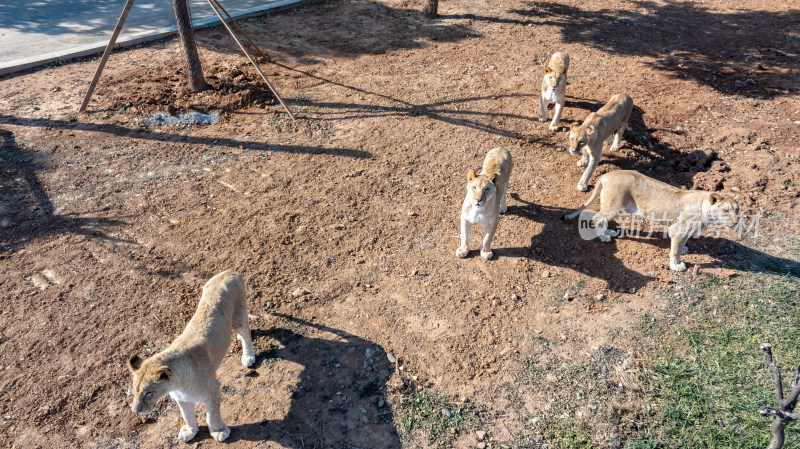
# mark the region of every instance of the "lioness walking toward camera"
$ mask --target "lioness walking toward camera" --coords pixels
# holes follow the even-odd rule
[[[470,231],[473,224],[477,223],[486,228],[480,251],[481,256],[487,260],[492,258],[491,244],[494,237],[499,220],[499,214],[507,211],[505,196],[512,168],[512,161],[511,154],[507,149],[496,148],[489,151],[484,161],[481,172],[477,177],[471,168],[468,173],[468,181],[466,189],[466,196],[462,206],[460,222],[461,226],[461,245],[456,251],[457,258],[465,258],[469,252]]]
[[[565,102],[566,95],[567,75],[570,60],[568,53],[557,52],[552,55],[548,64],[544,69],[545,74],[542,81],[540,101],[541,113],[539,119],[540,123],[546,121],[548,116],[548,106],[551,101],[555,104],[554,111],[554,116],[549,126],[549,130],[554,131],[558,131],[558,124]]]
[[[197,434],[198,428],[194,404],[199,401],[205,403],[207,424],[212,437],[218,441],[224,441],[230,434],[230,430],[223,421],[220,414],[220,384],[216,377],[216,372],[230,346],[230,331],[234,330],[242,344],[242,363],[246,368],[256,362],[249,326],[245,294],[245,284],[240,274],[232,271],[225,271],[213,277],[205,284],[197,310],[185,329],[166,349],[145,360],[135,355],[129,359],[128,365],[133,377],[133,402],[131,408],[135,413],[148,414],[153,410],[156,402],[162,395],[169,394],[178,405],[185,424],[178,433],[178,439],[187,442]]]
[[[624,131],[628,127],[628,123],[633,107],[633,102],[630,96],[623,94],[617,94],[612,96],[609,102],[596,112],[590,113],[581,126],[572,123],[570,128],[568,152],[574,156],[578,156],[581,150],[581,158],[576,165],[580,167],[587,167],[577,185],[579,191],[588,191],[588,181],[599,163],[602,156],[602,148],[605,141],[615,132],[614,139],[609,150],[614,152],[619,150],[620,140]]]
[[[667,231],[671,241],[669,266],[674,271],[686,271],[686,265],[680,260],[680,256],[688,252],[687,241],[692,235],[699,235],[710,225],[721,225],[733,228],[738,222],[739,206],[736,198],[728,194],[704,191],[686,191],[630,170],[619,170],[604,174],[598,180],[596,188],[586,203],[573,213],[563,216],[568,220],[576,217],[593,202],[600,191],[600,211],[593,216],[592,223],[596,230],[620,215],[628,213],[641,216],[662,226],[668,225]],[[597,236],[604,242],[609,242],[617,233],[611,230],[605,230]]]

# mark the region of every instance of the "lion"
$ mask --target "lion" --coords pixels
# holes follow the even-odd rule
[[[609,150],[614,152],[619,150],[620,142],[624,130],[628,128],[628,123],[633,107],[633,100],[627,94],[617,94],[611,97],[610,101],[599,110],[588,115],[583,124],[579,126],[573,123],[570,127],[568,152],[574,156],[579,156],[578,150],[582,150],[582,156],[576,165],[580,167],[587,166],[577,185],[579,191],[588,191],[588,181],[599,163],[602,156],[602,146],[612,133],[616,133],[612,144]]]
[[[720,225],[732,228],[738,224],[739,212],[739,204],[735,196],[729,194],[705,191],[686,191],[630,170],[619,170],[604,174],[598,180],[596,188],[586,203],[573,213],[563,216],[567,220],[573,219],[592,203],[600,190],[600,211],[593,215],[591,222],[602,242],[609,242],[618,232],[605,229],[609,221],[623,214],[632,214],[643,217],[662,226],[666,226],[671,242],[669,266],[673,271],[686,271],[685,263],[681,262],[680,256],[688,252],[687,242],[690,237],[700,235],[709,225]]]
[[[548,116],[547,108],[551,101],[555,104],[554,116],[549,126],[549,130],[554,131],[558,131],[558,125],[566,97],[567,73],[570,59],[568,53],[556,52],[551,57],[548,65],[544,67],[544,75],[541,86],[541,94],[540,98],[541,114],[538,120],[542,122],[546,121]]]
[[[247,368],[255,362],[255,357],[249,325],[245,294],[245,284],[240,274],[232,271],[225,271],[214,276],[203,286],[203,293],[196,311],[183,332],[164,350],[145,360],[133,355],[128,361],[128,367],[133,376],[133,400],[131,408],[134,413],[148,414],[154,409],[157,399],[168,393],[177,403],[185,424],[178,433],[178,439],[187,443],[197,434],[198,430],[194,404],[199,401],[205,403],[207,423],[212,437],[218,441],[224,441],[230,434],[230,430],[223,421],[220,414],[220,384],[216,377],[216,371],[227,353],[230,345],[230,330],[234,329],[242,345],[241,363]]]
[[[507,209],[505,196],[513,164],[511,154],[507,149],[495,148],[488,152],[483,164],[481,172],[477,177],[471,168],[468,172],[468,181],[466,189],[466,194],[461,211],[461,245],[456,251],[457,258],[465,258],[469,250],[470,232],[472,224],[479,223],[484,227],[485,233],[480,251],[481,256],[486,260],[492,259],[491,243],[494,237],[499,220],[499,213],[505,213]]]

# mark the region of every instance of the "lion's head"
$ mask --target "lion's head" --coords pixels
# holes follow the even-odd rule
[[[707,200],[708,204],[706,214],[710,224],[717,224],[732,228],[738,224],[739,216],[739,206],[738,201],[735,196],[728,194],[710,193]]]
[[[128,367],[133,376],[133,383],[131,391],[133,395],[133,400],[131,408],[134,413],[147,414],[154,410],[157,400],[166,394],[169,390],[172,373],[169,368],[156,363],[152,363],[152,359],[144,360],[135,355],[128,360]]]
[[[494,197],[496,193],[496,184],[498,176],[496,175],[489,177],[485,175],[476,176],[474,170],[470,169],[468,173],[467,196],[470,203],[474,208],[479,209],[484,207],[488,201]]]
[[[566,78],[567,67],[560,67],[556,70],[554,70],[549,66],[544,66],[544,82],[547,87],[551,90],[555,89],[563,83],[566,83]]]
[[[588,145],[593,145],[595,137],[595,126],[591,125],[586,126],[574,124],[570,124],[569,143],[568,152],[574,156],[580,155],[580,149]],[[587,118],[585,122],[588,122],[591,117],[591,113]]]

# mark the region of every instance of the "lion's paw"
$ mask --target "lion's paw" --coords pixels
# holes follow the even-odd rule
[[[490,260],[494,254],[490,251],[485,251],[481,250],[481,257],[482,257],[487,260]]]
[[[254,354],[243,354],[241,360],[243,366],[245,367],[249,367],[255,363],[256,359],[256,358]]]
[[[620,147],[618,146],[614,146],[610,147],[609,151],[611,152],[615,152],[619,151]]]
[[[538,119],[539,122],[543,122],[547,120],[547,117],[545,116],[540,116]]]
[[[588,185],[584,184],[578,184],[577,186],[577,190],[582,192],[586,192],[588,189]]]
[[[549,127],[549,130],[555,132],[559,131],[560,127],[557,125],[553,125],[552,123]]]
[[[466,249],[459,247],[456,251],[456,256],[459,258],[466,258],[468,254],[468,249]]]
[[[187,425],[183,425],[179,431],[178,440],[185,442],[190,441],[198,432],[198,428],[191,428]]]
[[[507,206],[505,205],[501,205],[499,209],[499,213],[501,214],[505,214],[507,211]]]
[[[584,160],[581,160],[577,161],[577,166],[580,167],[584,167],[588,165],[588,161]]]
[[[686,266],[685,263],[681,262],[682,263],[676,264],[670,263],[670,266],[671,270],[680,272],[686,270]]]
[[[213,438],[217,441],[221,442],[228,438],[230,435],[230,431],[229,427],[225,426],[223,429],[216,431],[212,431],[210,432]]]
[[[598,239],[602,242],[607,243],[611,242],[611,238],[610,236],[605,234],[600,234],[602,235],[598,235]]]

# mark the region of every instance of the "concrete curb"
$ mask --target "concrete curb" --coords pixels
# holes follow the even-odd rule
[[[54,62],[63,61],[102,53],[108,43],[107,40],[70,49],[7,62],[0,64],[0,76],[48,64]],[[292,8],[304,4],[313,3],[318,0],[281,0],[270,4],[230,13],[234,19],[241,19],[259,15],[267,11],[275,11]],[[176,34],[175,25],[139,34],[126,35],[117,41],[115,49],[138,44],[144,42],[161,39]],[[221,23],[217,17],[195,20],[192,25],[195,29],[211,27]]]

